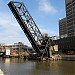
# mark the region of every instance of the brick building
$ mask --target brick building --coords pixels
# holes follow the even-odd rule
[[[14,45],[10,45],[0,44],[0,53],[4,52],[5,54],[7,47],[10,51],[10,55],[18,56],[19,55],[25,55],[25,53],[29,53],[33,51],[33,48],[23,44],[22,42],[17,42],[19,43],[14,43]]]

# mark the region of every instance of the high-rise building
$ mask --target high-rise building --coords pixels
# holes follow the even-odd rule
[[[62,38],[67,37],[67,23],[66,18],[63,18],[63,19],[59,21],[59,37]]]
[[[59,23],[59,34],[60,38],[67,37],[75,36],[75,0],[65,0],[66,12],[66,18],[60,20]]]
[[[60,20],[59,21],[59,35],[60,39],[56,40],[55,41],[57,45],[58,43],[58,47],[59,53],[70,54],[74,54],[75,56],[75,0],[63,0],[65,1],[66,13],[66,17]]]

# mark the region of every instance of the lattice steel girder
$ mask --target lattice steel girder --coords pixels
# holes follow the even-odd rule
[[[40,42],[40,45],[43,39],[44,39],[41,33],[33,19],[29,13],[25,6],[22,2],[11,2],[14,6],[14,8],[15,6],[18,11],[19,16],[21,16],[27,27],[29,31],[33,34],[34,38],[35,41],[39,44]]]
[[[41,54],[47,54],[48,53],[49,55],[48,51],[49,53],[48,47],[49,49],[50,44],[49,46],[50,43],[49,39],[47,42],[45,39],[42,35],[36,24],[28,11],[24,4],[25,3],[20,2],[16,2],[10,1],[8,5],[15,17],[20,25],[22,29],[26,35],[28,39],[32,45],[34,49],[37,53],[39,53],[44,52]],[[43,45],[46,45],[43,50],[41,47],[40,47],[42,44],[42,42],[46,43]],[[40,45],[40,46],[39,46],[39,45]]]

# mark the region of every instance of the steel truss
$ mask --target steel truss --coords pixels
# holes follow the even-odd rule
[[[45,57],[50,57],[49,48],[51,45],[51,41],[53,40],[49,39],[48,38],[48,41],[45,40],[45,36],[44,38],[37,26],[32,17],[28,11],[25,5],[23,4],[25,3],[19,2],[10,1],[8,5],[14,15],[22,29],[30,42],[32,46],[37,53],[39,53],[42,58]],[[42,46],[43,41],[44,43]]]

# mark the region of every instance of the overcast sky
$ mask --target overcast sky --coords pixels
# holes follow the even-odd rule
[[[13,0],[15,1],[19,1],[24,2],[25,6],[26,6],[30,13],[37,25],[41,32],[42,33],[48,33],[50,37],[51,36],[55,36],[54,35],[58,36],[59,34],[59,19],[64,18],[66,13],[65,12],[65,0]],[[9,8],[7,4],[8,4],[10,0],[0,0],[0,43],[13,44],[13,43],[22,42],[26,44],[26,45],[30,45],[29,41],[28,40],[22,30],[14,17]]]

